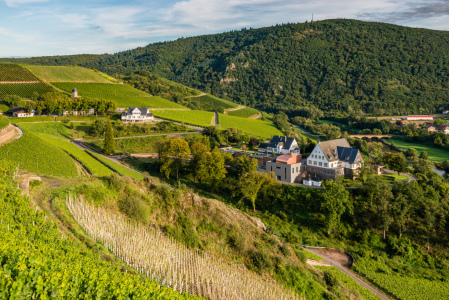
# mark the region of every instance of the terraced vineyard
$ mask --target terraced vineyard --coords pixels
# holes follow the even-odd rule
[[[189,98],[190,102],[197,103],[197,105],[201,110],[214,111],[220,111],[220,107],[222,109],[234,108],[238,106],[239,105],[230,101],[213,96],[208,94],[203,96],[197,97],[193,97]]]
[[[11,82],[26,81],[39,81],[32,73],[23,67],[19,65],[13,64],[0,64],[0,82]]]
[[[144,92],[125,84],[99,83],[89,83],[67,82],[52,82],[52,86],[53,85],[63,90],[68,93],[71,93],[74,87],[76,87],[80,96],[129,96],[151,96]]]
[[[239,117],[248,118],[252,116],[257,115],[260,113],[259,111],[253,108],[249,107],[245,107],[245,108],[239,110],[231,111],[228,112],[228,115],[233,116]]]
[[[137,172],[127,168],[106,158],[91,151],[87,150],[86,150],[90,155],[109,167],[118,173],[123,176],[127,176],[137,180],[143,180],[144,176],[141,174]]]
[[[156,117],[174,121],[183,122],[187,124],[202,126],[209,126],[214,125],[214,113],[210,112],[194,110],[184,110],[180,111],[172,110],[154,110],[153,113]]]
[[[40,95],[50,92],[55,91],[52,87],[44,83],[2,83],[0,86],[0,97],[7,95],[17,95],[23,98],[31,98],[36,91]]]
[[[201,299],[165,287],[161,287],[159,283],[144,276],[124,272],[121,266],[99,257],[97,253],[75,241],[63,237],[56,224],[47,220],[45,213],[30,206],[29,198],[22,196],[13,179],[15,165],[0,164],[0,190],[3,194],[0,198],[0,256],[1,261],[0,276],[0,298],[5,299],[132,299],[140,300],[147,299],[175,300],[180,299]]]
[[[29,65],[25,67],[42,80],[46,82],[81,82],[104,83],[114,83],[118,81],[116,79],[100,72],[85,68],[73,66],[39,66]]]
[[[119,107],[140,107],[167,108],[171,108],[188,109],[181,105],[158,96],[149,96],[151,95],[143,96],[95,96],[88,96],[93,99],[100,99],[111,100],[116,101]]]
[[[221,114],[219,114],[219,123],[221,127],[226,128],[239,128],[244,132],[262,138],[266,139],[270,138],[274,135],[283,135],[281,131],[270,121],[256,120],[238,117]]]
[[[78,174],[75,164],[71,157],[61,149],[50,143],[33,133],[24,130],[23,136],[19,139],[13,142],[0,147],[0,159],[5,159],[22,169],[39,174],[66,177],[76,177]]]

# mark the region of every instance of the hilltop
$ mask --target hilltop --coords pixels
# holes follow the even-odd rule
[[[352,20],[327,20],[318,22],[279,25],[256,29],[245,29],[218,34],[179,39],[171,42],[157,43],[112,55],[51,57],[33,58],[20,61],[52,65],[78,64],[86,67],[95,68],[109,74],[125,74],[140,70],[150,71],[163,77],[217,96],[266,111],[277,110],[291,111],[297,107],[313,105],[330,113],[339,114],[361,112],[376,115],[423,113],[434,113],[449,107],[448,64],[449,32],[411,28],[381,23],[364,22]]]

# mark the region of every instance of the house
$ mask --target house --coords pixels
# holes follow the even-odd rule
[[[416,120],[433,120],[433,117],[429,115],[412,115],[410,116],[404,116],[404,120],[409,120],[407,121]]]
[[[16,117],[33,117],[34,115],[34,110],[28,113],[25,110],[21,109],[19,110],[13,111],[13,116]]]
[[[427,126],[426,129],[428,132],[435,132],[438,130],[433,126]]]
[[[302,159],[302,155],[295,153],[291,153],[282,155],[276,157],[275,160],[266,162],[266,171],[269,172],[274,172],[274,173],[279,181],[291,183],[295,182],[298,177],[301,173]]]
[[[438,127],[439,131],[445,134],[449,134],[449,124],[443,124]]]
[[[449,110],[443,110],[442,114],[449,114]]]
[[[318,142],[314,149],[306,161],[306,169],[307,173],[306,177],[310,176],[320,181],[323,180],[334,180],[337,176],[342,176],[353,179],[358,174],[358,169],[362,166],[363,158],[359,150],[355,148],[351,148],[346,138],[344,138],[322,142]],[[302,183],[307,184],[306,179]]]
[[[127,112],[123,112],[121,116],[121,121],[124,122],[149,122],[154,120],[154,117],[152,113],[149,113],[149,109],[141,107],[142,108],[134,107],[130,107]]]
[[[257,149],[261,152],[281,154],[296,153],[300,154],[299,153],[299,149],[300,150],[298,145],[296,139],[290,137],[280,136],[273,136],[273,138],[267,143],[261,143]]]

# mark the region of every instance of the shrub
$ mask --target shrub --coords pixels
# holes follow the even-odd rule
[[[289,258],[291,254],[290,249],[285,243],[283,246],[282,244],[279,248],[281,252],[284,256],[288,258],[288,256]]]
[[[273,263],[270,257],[264,251],[256,250],[250,250],[247,252],[248,262],[248,267],[255,270],[260,272],[262,270],[271,268]]]
[[[324,279],[327,285],[331,287],[335,287],[339,282],[337,276],[333,273],[328,270],[324,271]]]
[[[236,250],[241,253],[243,253],[246,251],[247,247],[247,241],[243,234],[233,231],[228,237],[228,244]]]
[[[149,223],[149,208],[147,204],[143,200],[136,196],[132,196],[127,198],[119,200],[118,204],[120,211],[127,215],[131,219],[144,223]]]
[[[303,251],[299,251],[295,250],[295,253],[299,261],[300,261],[304,264],[306,264],[307,260],[307,256],[306,255]]]

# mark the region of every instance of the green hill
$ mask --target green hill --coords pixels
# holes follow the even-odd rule
[[[85,68],[72,66],[42,66],[30,65],[25,67],[42,80],[46,82],[83,82],[102,83],[106,83],[117,82],[116,79],[100,72]]]
[[[79,65],[96,68],[109,74],[132,72],[137,69],[146,70],[191,87],[262,110],[274,110],[279,109],[292,112],[295,107],[313,105],[329,113],[336,112],[341,113],[360,111],[378,115],[424,113],[434,113],[449,107],[448,60],[449,32],[410,28],[388,24],[341,19],[308,23],[288,24],[256,29],[246,29],[218,34],[179,39],[172,42],[157,43],[108,56],[90,57]],[[45,57],[25,60],[38,62],[42,64],[62,64],[74,61],[74,57],[54,59]],[[80,62],[82,57],[76,57]]]
[[[38,78],[37,78],[29,71],[23,67],[19,65],[13,64],[0,64],[0,82],[7,82],[28,81],[38,81]]]

